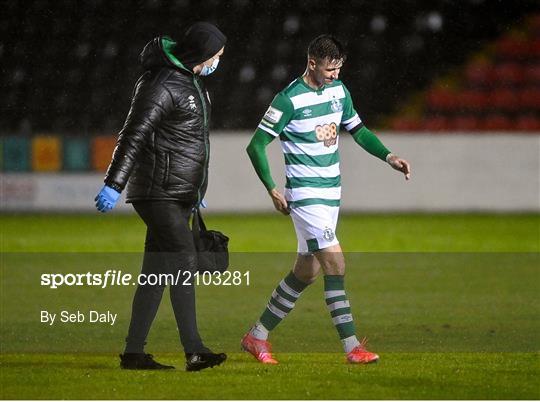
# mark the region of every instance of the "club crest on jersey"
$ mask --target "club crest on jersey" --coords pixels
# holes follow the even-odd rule
[[[340,99],[332,99],[331,104],[330,106],[332,111],[336,113],[342,111],[343,109],[343,105]]]
[[[327,148],[337,143],[337,135],[338,135],[336,122],[329,124],[319,125],[315,127],[315,131],[316,137],[318,141],[322,141]]]
[[[335,236],[335,235],[332,229],[327,227],[326,227],[323,232],[323,237],[326,241],[330,242],[334,240]]]

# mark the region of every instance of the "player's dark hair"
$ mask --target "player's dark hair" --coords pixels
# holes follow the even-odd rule
[[[317,37],[310,42],[307,53],[308,57],[314,59],[318,61],[326,59],[331,60],[341,60],[346,61],[346,55],[345,50],[343,45],[337,38],[332,35],[325,34]]]

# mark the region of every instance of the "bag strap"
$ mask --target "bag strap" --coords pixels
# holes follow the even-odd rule
[[[200,235],[201,231],[206,231],[206,226],[204,222],[199,208],[197,208],[199,207],[195,208],[193,212],[192,231],[195,242],[198,243],[200,239]]]

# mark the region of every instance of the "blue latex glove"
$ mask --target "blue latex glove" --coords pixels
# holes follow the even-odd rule
[[[95,202],[96,207],[99,211],[103,213],[107,212],[112,209],[113,209],[117,202],[120,197],[120,193],[114,189],[106,185],[105,184],[95,198],[96,204]]]

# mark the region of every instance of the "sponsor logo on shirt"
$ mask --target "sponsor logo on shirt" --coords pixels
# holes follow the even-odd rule
[[[281,118],[283,114],[283,112],[271,106],[270,106],[264,116],[265,117],[263,118],[272,123],[278,123]]]
[[[338,135],[336,122],[329,124],[319,125],[315,127],[315,131],[316,137],[318,141],[322,141],[327,148],[337,143],[337,135]]]

